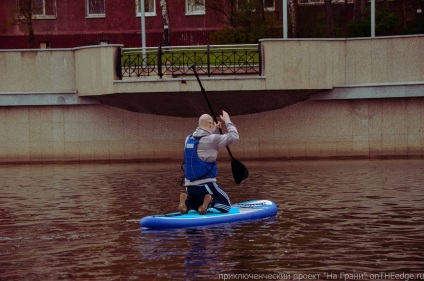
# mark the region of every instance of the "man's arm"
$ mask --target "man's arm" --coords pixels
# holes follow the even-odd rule
[[[221,120],[226,124],[227,129],[228,133],[221,135],[219,140],[218,147],[222,147],[230,145],[237,142],[239,139],[239,135],[237,129],[233,123],[231,122],[230,117],[228,113],[224,111],[222,111],[222,115],[220,115]]]

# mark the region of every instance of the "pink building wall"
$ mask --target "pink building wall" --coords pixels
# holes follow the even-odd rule
[[[100,18],[86,18],[86,1],[56,0],[57,17],[53,19],[37,19],[33,21],[35,33],[35,46],[39,48],[40,42],[49,42],[49,48],[65,48],[96,44],[103,40],[116,44],[122,44],[126,47],[141,47],[141,26],[140,17],[136,17],[136,7],[135,0],[106,0],[106,17]],[[169,26],[171,45],[188,45],[207,44],[209,32],[223,28],[223,23],[214,11],[207,9],[205,15],[185,15],[185,0],[168,0]],[[0,49],[15,48],[29,48],[28,37],[24,26],[10,25],[11,14],[16,4],[16,0],[1,0],[0,5]],[[157,46],[163,42],[164,25],[161,12],[160,1],[156,0],[156,16],[145,16],[146,30],[146,46]]]

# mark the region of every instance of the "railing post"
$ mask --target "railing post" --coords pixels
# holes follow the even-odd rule
[[[236,73],[236,52],[234,49],[233,54],[233,62],[234,60],[233,65],[233,73]],[[245,51],[246,56],[247,55],[247,51]],[[239,62],[239,66],[240,68],[240,64]],[[246,68],[247,70],[247,67]]]
[[[208,41],[207,48],[207,72],[209,78],[211,74],[210,71],[210,46]]]
[[[162,48],[161,43],[158,48],[157,62],[158,72],[159,77],[161,78],[163,77],[162,66]]]
[[[261,42],[258,43],[258,47],[259,63],[259,75],[262,76],[262,59]]]
[[[119,80],[122,80],[123,76],[122,71],[122,49],[120,46],[117,51],[116,60],[116,73]]]

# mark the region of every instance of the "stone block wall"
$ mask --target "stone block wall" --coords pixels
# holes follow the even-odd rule
[[[410,98],[307,101],[278,110],[263,113],[231,117],[238,128],[241,138],[240,142],[230,148],[237,159],[289,159],[342,158],[380,158],[421,157],[424,153],[424,97]],[[0,107],[0,162],[6,163],[113,161],[151,161],[182,160],[184,138],[197,126],[197,118],[185,118],[161,116],[132,112],[103,105],[72,105],[67,106],[42,106]],[[222,149],[219,158],[228,158],[226,151]]]

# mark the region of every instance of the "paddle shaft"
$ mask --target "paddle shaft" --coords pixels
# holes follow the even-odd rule
[[[211,113],[213,118],[216,123],[218,123],[218,121],[213,109],[207,95],[205,90],[200,80],[196,70],[195,68],[195,64],[194,64],[190,66],[194,72],[197,80],[200,86],[202,92],[206,100]],[[231,158],[233,159],[233,156],[229,147],[227,145],[226,148]],[[219,131],[222,136],[223,133],[220,127],[219,130]]]
[[[244,166],[241,162],[234,158],[228,146],[226,146],[226,148],[229,154],[231,161],[231,166],[234,179],[237,184],[241,184],[249,175],[248,169]],[[195,67],[195,63],[190,66],[190,67],[193,71],[200,86],[202,92],[206,100],[211,113],[213,118],[216,123],[218,123],[218,121],[210,102],[208,98],[205,90],[203,87],[196,70]],[[219,131],[222,136],[223,133],[220,127]]]

